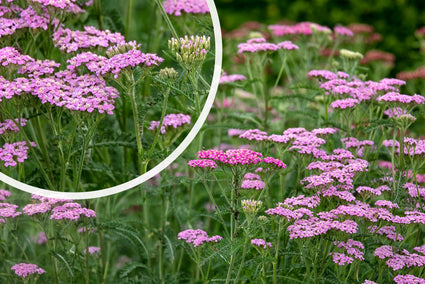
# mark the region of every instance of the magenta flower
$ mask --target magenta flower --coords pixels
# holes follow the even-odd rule
[[[185,243],[193,244],[194,247],[197,247],[205,243],[212,242],[217,242],[222,239],[222,237],[218,235],[210,237],[208,237],[208,234],[204,231],[199,229],[193,230],[195,229],[188,229],[178,233],[178,239],[184,240],[187,242]]]
[[[198,158],[205,159],[210,159],[220,163],[224,165],[254,165],[260,163],[262,160],[262,154],[248,149],[232,149],[227,151],[213,150],[205,150],[198,152]]]
[[[215,161],[210,160],[206,159],[198,159],[196,160],[192,160],[188,162],[188,165],[194,168],[209,169],[213,169],[217,168],[217,163],[216,165]]]
[[[25,215],[31,216],[35,214],[45,213],[51,210],[52,205],[46,202],[41,202],[43,203],[34,203],[28,204],[22,209]]]
[[[338,26],[334,27],[334,30],[337,35],[347,36],[349,37],[353,37],[354,35],[353,30],[352,32],[349,28],[341,26]]]
[[[7,203],[0,203],[0,218],[14,218],[22,214],[22,212],[20,212],[16,211],[18,207],[18,205]]]
[[[6,201],[7,198],[11,196],[11,192],[7,190],[1,189],[0,190],[0,201]]]
[[[239,138],[248,139],[246,140],[253,141],[251,140],[260,141],[267,140],[268,138],[268,134],[265,132],[258,129],[250,129],[239,135]]]
[[[177,16],[181,16],[183,11],[183,13],[201,14],[204,14],[209,13],[209,8],[207,2],[204,0],[165,0],[162,4],[164,9],[167,14]]]
[[[264,249],[271,248],[272,246],[271,242],[267,242],[263,239],[252,239],[251,242],[251,244],[256,246],[261,247]]]
[[[407,275],[398,275],[393,278],[394,282],[398,284],[425,284],[425,280],[424,278],[420,278],[410,274],[405,274]]]
[[[341,253],[333,252],[328,255],[332,255],[333,259],[333,260],[336,264],[341,265],[351,264],[354,260],[354,258],[346,255],[347,254]]]
[[[52,214],[50,218],[51,219],[61,220],[66,219],[74,221],[76,221],[80,218],[84,216],[88,218],[95,218],[96,216],[96,212],[90,209],[84,208],[82,208],[80,204],[76,203],[66,203],[63,205],[57,206],[52,209]]]
[[[88,248],[88,253],[92,255],[97,253],[100,252],[100,247],[90,246]],[[84,251],[83,251],[86,255],[87,253],[87,249],[84,249]]]
[[[15,274],[21,277],[25,278],[29,276],[29,275],[36,274],[40,275],[46,272],[44,269],[40,268],[35,264],[19,263],[20,264],[16,264],[11,267],[11,270],[13,270]]]
[[[244,75],[238,74],[227,75],[227,73],[225,72],[223,72],[220,78],[219,83],[220,84],[232,83],[233,82],[246,80],[246,77]]]
[[[9,131],[17,132],[19,131],[19,127],[16,125],[18,124],[22,127],[26,125],[27,120],[23,118],[18,118],[13,120],[7,119],[2,123],[0,123],[0,134],[3,134]]]
[[[241,184],[241,188],[244,189],[252,189],[259,190],[264,189],[265,185],[265,182],[261,181],[263,180],[258,180],[244,179]]]
[[[298,49],[298,46],[289,41],[279,42],[281,43],[276,44],[267,42],[265,38],[256,38],[248,40],[246,43],[240,43],[238,46],[238,53],[244,53],[249,52],[247,53],[266,52],[271,52],[283,49],[289,50]]]
[[[55,46],[60,48],[60,50],[64,50],[68,53],[84,48],[101,47],[108,47],[112,45],[121,45],[125,44],[124,36],[119,33],[113,33],[108,30],[101,31],[94,27],[90,26],[85,26],[83,31],[75,31],[61,27],[56,30],[53,35],[53,39]]]
[[[292,35],[296,34],[307,35],[311,35],[313,32],[313,30],[319,31],[321,32],[330,33],[331,31],[328,27],[322,26],[318,24],[309,22],[301,22],[294,25],[269,25],[268,28],[273,31],[271,32],[276,36]]]
[[[37,237],[37,243],[40,245],[45,244],[47,241],[47,237],[44,232],[40,232]]]
[[[11,166],[13,167],[20,163],[24,162],[28,157],[27,153],[28,153],[29,148],[27,145],[26,141],[21,141],[19,142],[15,142],[11,144],[7,143],[4,144],[2,148],[0,148],[0,160],[4,162],[4,166],[6,167]],[[31,142],[29,146],[34,147],[36,146],[34,142]]]
[[[171,127],[175,129],[183,125],[192,123],[191,122],[191,116],[180,113],[181,114],[169,114],[164,116],[160,132],[161,134],[165,134],[166,132],[166,128],[170,128]],[[158,128],[160,123],[160,121],[151,121],[150,124],[149,130],[154,130]]]

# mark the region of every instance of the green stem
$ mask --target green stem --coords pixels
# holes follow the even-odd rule
[[[164,9],[162,5],[160,0],[155,0],[159,8],[164,19],[172,34],[175,39],[179,39],[179,37],[170,19]]]
[[[227,274],[226,281],[225,283],[227,284],[230,283],[231,272],[232,272],[234,261],[235,256],[234,253],[231,256],[231,258]]]
[[[133,7],[133,0],[127,0],[127,10],[126,21],[125,34],[125,38],[128,38],[131,22],[132,13]]]
[[[151,157],[153,153],[154,148],[158,141],[160,134],[161,129],[163,124],[163,120],[165,116],[167,108],[168,101],[170,90],[168,87],[164,95],[164,101],[161,114],[160,121],[159,125],[155,134],[154,140],[149,151],[149,152],[148,156]]]
[[[131,83],[131,86],[129,90],[128,89],[128,94],[130,98],[133,114],[134,125],[136,138],[137,148],[137,157],[139,168],[140,173],[143,174],[143,169],[142,160],[144,157],[144,152],[142,143],[141,130],[140,124],[139,121],[139,114],[138,110],[136,97],[135,92],[135,85]],[[131,75],[131,80],[134,84],[134,77],[135,76]]]

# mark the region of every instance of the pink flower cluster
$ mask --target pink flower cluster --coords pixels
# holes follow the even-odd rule
[[[374,144],[374,142],[370,140],[363,140],[361,141],[354,137],[345,137],[347,138],[342,138],[341,141],[345,146],[347,149],[350,148],[361,148],[364,146],[373,146]]]
[[[178,239],[181,239],[186,241],[186,243],[193,244],[194,247],[197,247],[205,243],[211,242],[215,242],[216,244],[220,239],[221,241],[222,237],[218,235],[210,237],[208,237],[208,234],[204,231],[200,229],[196,229],[196,230],[192,229],[188,229],[178,233]]]
[[[271,248],[272,246],[271,242],[267,242],[263,239],[252,239],[251,242],[251,244],[256,246],[261,247],[264,249]]]
[[[27,93],[38,97],[42,103],[48,103],[60,107],[64,107],[73,110],[92,112],[96,109],[101,113],[105,112],[111,115],[114,108],[114,99],[118,97],[118,92],[115,88],[107,86],[105,82],[102,78],[87,74],[79,76],[75,73],[68,71],[60,71],[51,76],[45,77],[39,77],[39,75],[53,72],[52,68],[58,65],[50,61],[35,61],[30,57],[22,55],[14,49],[6,47],[0,50],[0,61],[3,65],[12,64],[16,64],[23,65],[23,69],[19,69],[22,73],[31,72],[30,78],[16,78],[11,82],[0,76],[0,102],[2,98],[10,99],[15,95],[21,95],[21,93]],[[29,61],[32,65],[27,65]]]
[[[11,267],[11,270],[13,270],[15,274],[21,277],[25,278],[29,276],[29,275],[36,274],[40,275],[46,272],[45,270],[39,267],[35,264],[21,263],[17,264],[16,264]]]
[[[265,185],[265,182],[261,180],[261,178],[259,175],[251,173],[246,173],[248,174],[245,174],[244,178],[241,184],[241,188],[244,189],[254,189],[259,190],[264,189]]]
[[[226,165],[254,165],[260,163],[262,160],[262,154],[249,149],[232,149],[227,151],[215,150],[205,150],[198,152],[198,158],[205,159],[209,159],[220,163]]]
[[[264,212],[267,214],[271,216],[277,216],[284,217],[289,221],[294,220],[298,220],[306,216],[313,218],[313,212],[310,210],[306,208],[301,208],[293,210],[292,206],[285,206],[284,204],[280,203],[279,203],[277,207],[268,209]]]
[[[53,35],[53,39],[55,46],[64,51],[68,53],[84,48],[101,47],[108,47],[111,45],[121,45],[125,44],[124,36],[119,33],[113,33],[108,30],[101,31],[94,27],[90,26],[85,26],[83,31],[74,31],[66,28],[60,27],[55,31]]]
[[[402,269],[405,267],[409,268],[410,267],[421,267],[425,266],[425,256],[414,253],[410,253],[410,252],[404,249],[399,252],[391,246],[385,245],[375,249],[374,255],[381,259],[385,259],[388,258],[386,261],[387,266],[391,267],[395,271]]]
[[[19,212],[17,211],[18,205],[7,203],[0,203],[0,223],[4,223],[7,221],[3,218],[14,218],[22,214],[22,212]]]
[[[425,103],[425,97],[416,94],[412,96],[400,94],[398,89],[400,86],[405,84],[405,81],[391,78],[384,78],[378,82],[370,81],[366,81],[364,82],[356,78],[350,78],[325,70],[313,70],[308,73],[309,78],[314,77],[318,78],[320,83],[320,88],[324,90],[326,95],[330,95],[338,99],[331,103],[331,107],[343,109],[354,107],[362,102],[374,99],[379,102],[392,103],[396,103],[405,108],[407,104],[412,106]]]
[[[190,124],[191,122],[191,117],[192,116],[183,114],[179,113],[181,114],[169,114],[164,116],[160,132],[161,134],[165,134],[166,132],[166,127],[171,127],[175,129],[185,124]],[[160,124],[160,121],[151,121],[150,124],[149,130],[154,130],[158,128]]]
[[[1,189],[0,190],[0,201],[6,201],[7,198],[11,196],[11,192],[7,190]]]
[[[401,94],[397,92],[389,92],[384,95],[380,96],[376,99],[379,102],[391,102],[403,104],[410,104],[417,105],[424,104],[425,102],[425,97],[416,94],[412,96],[408,95]]]
[[[328,168],[330,169],[318,175],[312,175],[308,176],[301,181],[305,186],[305,188],[317,188],[328,187],[333,184],[342,184],[349,188],[353,188],[353,179],[357,172],[362,172],[367,171],[368,163],[367,161],[359,159],[348,159],[344,165],[335,164],[336,167]],[[328,169],[322,165],[315,163],[314,166],[320,166],[325,169]],[[308,168],[312,168],[311,163]]]
[[[5,143],[1,149],[0,147],[0,161],[2,161],[5,163],[3,165],[6,167],[10,166],[14,167],[15,166],[19,163],[21,163],[28,158],[28,154],[29,146],[33,147],[37,146],[32,141],[28,147],[27,142],[23,141],[18,141],[20,142],[9,143]]]
[[[200,14],[204,14],[209,13],[209,9],[206,0],[165,0],[162,4],[164,9],[166,13],[170,15],[181,16],[183,11],[185,13]]]
[[[65,219],[75,221],[84,216],[88,218],[92,218],[96,217],[96,212],[90,209],[84,208],[79,203],[69,202],[71,203],[66,203],[62,205],[54,207],[52,210],[52,214],[50,218],[51,219],[61,220]]]
[[[78,1],[76,0],[31,0],[31,1],[42,4],[43,5],[47,7],[53,7],[59,9],[67,11],[65,12],[76,13],[82,13],[86,11],[84,10],[74,3]],[[91,0],[87,0],[85,4],[87,6],[91,5],[94,2]]]
[[[303,195],[299,195],[299,196],[290,197],[285,199],[283,203],[280,203],[277,205],[282,206],[290,207],[301,206],[310,208],[314,208],[316,207],[320,204],[320,200],[319,196],[313,195],[315,196],[307,197]]]
[[[364,245],[361,242],[350,239],[346,242],[340,241],[335,241],[334,244],[337,248],[342,248],[344,251],[344,253],[332,252],[328,255],[333,255],[333,261],[339,265],[343,265],[351,263],[356,259],[362,261],[360,260],[364,260],[364,253],[359,249],[364,249]]]
[[[350,234],[356,233],[358,229],[358,225],[355,221],[349,220],[341,221],[335,220],[331,221],[329,220],[325,220],[316,217],[312,217],[308,219],[300,219],[295,221],[293,225],[289,225],[287,229],[289,233],[290,239],[304,238],[308,238],[324,234],[333,229]]]
[[[36,9],[40,12],[37,13],[32,6],[28,6],[28,8],[24,9],[14,5],[12,5],[9,7],[0,6],[0,8],[4,11],[0,17],[0,38],[6,36],[14,34],[16,30],[27,28],[34,29],[40,29],[47,30],[50,18],[46,8]]]
[[[0,48],[0,64],[3,66],[7,66],[12,64],[15,65],[25,65],[25,63],[32,61],[34,61],[34,59],[27,55],[23,55],[17,50],[13,47],[8,47]]]
[[[384,114],[390,117],[391,118],[399,117],[403,115],[407,115],[408,113],[407,111],[399,107],[394,107],[396,108],[391,108],[384,111]]]
[[[90,246],[88,248],[88,253],[92,255],[97,253],[100,252],[100,247]],[[87,249],[84,249],[84,251],[83,251],[86,255],[87,253]]]
[[[284,41],[276,44],[267,42],[265,38],[256,38],[248,40],[246,43],[240,43],[238,46],[238,53],[250,52],[248,53],[250,53],[272,51],[270,52],[276,51],[282,49],[291,50],[295,49],[299,49],[299,47],[291,42],[292,41]]]
[[[408,137],[404,137],[404,153],[407,155],[413,156],[417,156],[421,157],[421,156],[425,155],[425,140],[416,139]],[[398,141],[388,140],[383,140],[382,145],[388,148],[388,150],[392,152],[393,148],[393,143],[394,145],[396,155],[400,153],[400,144]]]
[[[395,226],[384,226],[380,228],[378,226],[374,225],[369,227],[368,228],[371,233],[375,233],[379,235],[383,235],[387,237],[389,239],[395,241],[403,241],[404,239],[404,237],[400,234],[396,232],[396,230]]]
[[[268,27],[272,32],[275,36],[294,35],[298,34],[305,35],[310,35],[314,32],[312,31],[314,30],[322,32],[331,33],[331,29],[327,28],[329,27],[322,26],[318,24],[309,22],[301,22],[294,25],[269,25]],[[338,31],[342,32],[347,33],[347,31],[340,29],[343,27],[339,27]]]
[[[246,77],[244,75],[238,74],[227,75],[227,73],[225,72],[223,72],[220,78],[219,83],[220,84],[232,83],[233,82],[246,80]]]
[[[420,278],[410,274],[405,274],[407,275],[398,275],[393,278],[394,282],[398,284],[425,284],[425,280],[424,278]]]
[[[147,53],[143,53],[135,47],[124,53],[119,53],[109,58],[89,52],[80,53],[67,61],[69,65],[66,67],[70,70],[73,70],[82,65],[86,65],[87,69],[94,73],[98,76],[102,76],[108,74],[113,74],[114,78],[118,78],[119,74],[123,69],[132,67],[133,68],[139,65],[143,65],[145,67],[158,66],[164,59],[155,54]]]
[[[43,75],[49,74],[53,74],[56,68],[60,66],[60,64],[55,62],[56,61],[48,60],[33,60],[27,62],[22,66],[18,69],[17,73],[22,74],[28,74],[28,77],[39,77]]]
[[[8,131],[18,132],[19,130],[19,126],[18,128],[17,124],[21,126],[22,127],[26,125],[27,120],[23,118],[18,118],[13,120],[7,119],[2,123],[0,123],[0,135],[5,133]]]
[[[350,75],[344,72],[340,71],[339,71],[336,73],[332,72],[328,70],[312,70],[308,72],[308,77],[309,79],[316,78],[320,80],[328,80],[345,79],[350,77]]]
[[[212,169],[216,169],[217,167],[217,163],[216,165],[215,161],[206,159],[198,159],[196,160],[190,160],[188,163],[188,165],[194,168],[198,168],[205,169],[203,168]]]

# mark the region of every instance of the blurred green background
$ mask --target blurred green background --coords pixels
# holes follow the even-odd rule
[[[364,23],[373,26],[376,32],[382,34],[382,41],[374,44],[373,48],[392,53],[396,56],[395,66],[391,73],[392,76],[403,70],[412,70],[423,62],[423,54],[419,54],[419,43],[414,34],[415,30],[425,25],[425,0],[419,0],[295,0],[267,0],[263,1],[257,0],[215,0],[216,7],[220,18],[222,29],[229,31],[239,27],[243,22],[256,21],[266,24],[274,24],[283,20],[297,22],[308,21],[313,22],[333,28],[336,24],[345,25],[352,23]]]

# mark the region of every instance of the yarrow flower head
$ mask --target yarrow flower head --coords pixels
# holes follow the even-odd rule
[[[251,242],[251,244],[256,246],[261,247],[264,249],[271,248],[272,246],[271,242],[267,242],[263,239],[252,239]]]
[[[233,83],[233,82],[246,80],[246,77],[243,75],[239,74],[235,74],[229,75],[225,72],[223,72],[220,78],[219,83],[220,84]]]
[[[331,33],[331,29],[327,28],[329,27],[322,26],[318,24],[310,22],[301,22],[294,25],[269,25],[268,28],[273,31],[271,32],[276,36],[293,35],[297,34],[306,35],[312,35],[314,31],[326,33],[326,34]]]
[[[61,220],[65,219],[75,221],[79,220],[80,218],[84,216],[88,218],[91,218],[96,217],[96,212],[90,209],[84,208],[78,203],[70,202],[72,203],[66,203],[62,205],[54,207],[52,210],[52,214],[50,218],[51,219]]]
[[[90,246],[88,248],[88,253],[92,255],[97,253],[100,252],[100,247]],[[87,249],[84,249],[84,253],[87,254]]]
[[[218,235],[210,237],[208,237],[208,234],[204,231],[200,229],[196,229],[196,230],[192,229],[188,229],[178,233],[178,239],[184,240],[187,242],[185,243],[193,244],[194,247],[197,247],[205,243],[211,242],[215,242],[216,244],[220,239],[221,241],[222,237]]]
[[[255,38],[249,40],[245,43],[240,43],[238,46],[238,53],[246,53],[267,52],[272,52],[276,51],[280,49],[284,49],[289,50],[298,49],[299,47],[291,42],[292,41],[287,41],[281,42],[276,44],[267,42],[265,38]]]
[[[162,4],[164,9],[167,14],[177,16],[181,16],[183,11],[185,13],[200,14],[204,14],[209,13],[209,8],[206,0],[165,0]]]
[[[405,274],[407,275],[398,275],[393,278],[394,282],[398,284],[425,284],[425,280],[424,278],[420,278],[410,274]]]
[[[45,270],[39,267],[35,264],[21,263],[17,264],[16,264],[11,267],[11,270],[13,270],[15,274],[21,277],[25,278],[29,276],[29,275],[36,274],[40,275],[46,272]]]
[[[11,196],[11,192],[7,190],[1,189],[0,190],[0,201],[6,201],[7,198]]]
[[[213,169],[217,168],[217,165],[215,161],[206,159],[198,159],[196,160],[192,160],[188,162],[188,165],[194,168],[209,169]]]
[[[241,200],[241,204],[243,208],[243,211],[247,214],[251,214],[249,215],[255,214],[259,211],[262,206],[262,201],[260,200]]]
[[[147,67],[158,66],[164,59],[155,54],[147,53],[143,53],[138,49],[140,45],[130,44],[125,44],[124,46],[129,46],[125,52],[121,53],[120,46],[114,46],[107,50],[107,54],[113,55],[109,58],[89,52],[80,53],[67,61],[68,63],[67,69],[72,71],[82,65],[86,66],[88,70],[95,73],[98,76],[103,76],[109,74],[113,74],[114,78],[118,78],[122,70],[139,66]]]
[[[226,151],[216,150],[205,150],[198,152],[198,158],[205,159],[209,159],[218,162],[223,165],[254,165],[260,163],[262,160],[262,154],[249,149],[231,149]]]
[[[181,114],[169,114],[164,116],[161,127],[160,131],[161,135],[166,133],[166,129],[171,127],[175,129],[183,125],[192,123],[191,122],[191,116],[189,115],[184,114],[180,113]],[[150,124],[149,130],[154,130],[158,128],[160,124],[160,121],[151,121]]]
[[[4,166],[7,167],[11,166],[13,167],[20,163],[24,162],[28,157],[28,150],[30,149],[29,146],[33,147],[35,147],[36,146],[34,142],[31,142],[30,145],[28,146],[26,141],[21,141],[19,142],[15,142],[11,144],[7,143],[4,144],[2,148],[0,148],[0,161],[4,161]]]
[[[85,26],[83,31],[75,31],[61,27],[56,30],[53,35],[53,39],[55,46],[64,51],[68,53],[82,49],[86,49],[94,47],[107,47],[111,45],[121,45],[125,43],[124,36],[119,33],[113,33],[108,30],[98,30],[97,28],[90,26]]]
[[[0,134],[3,134],[10,131],[16,132],[20,131],[19,130],[18,124],[19,125],[22,127],[26,125],[27,120],[23,118],[19,118],[21,119],[15,119],[13,120],[7,119],[2,123],[0,123]]]

